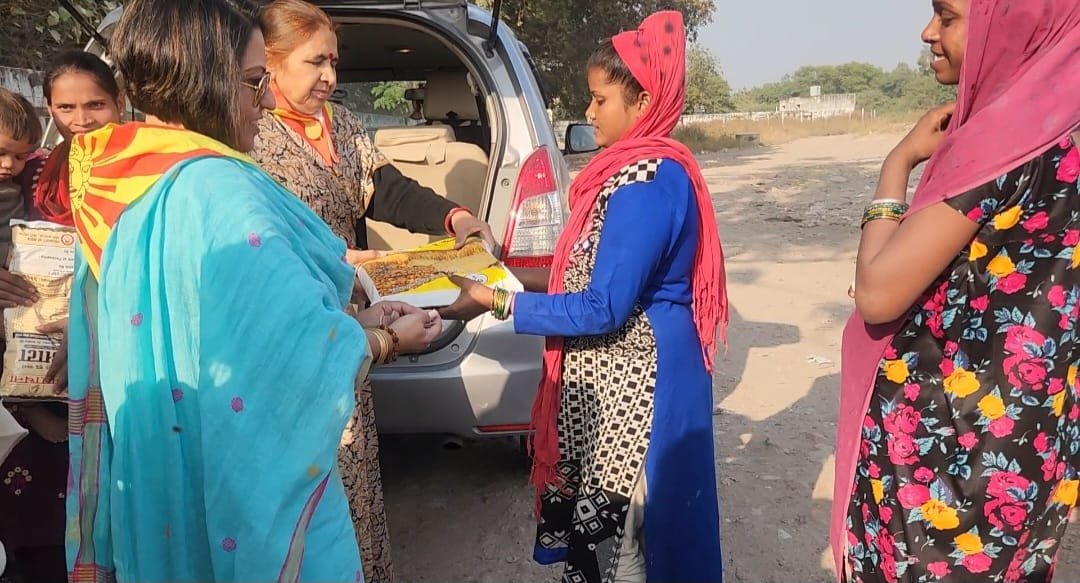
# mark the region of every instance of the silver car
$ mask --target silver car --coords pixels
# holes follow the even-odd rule
[[[501,243],[496,253],[510,266],[549,267],[557,238],[564,225],[569,176],[550,121],[544,92],[528,50],[494,14],[464,0],[417,0],[386,2],[371,0],[316,1],[337,23],[340,48],[339,89],[333,98],[360,113],[379,148],[402,172],[469,208],[489,223]],[[541,374],[543,338],[515,335],[513,323],[484,316],[467,323],[450,322],[430,350],[372,372],[378,427],[382,433],[437,433],[459,438],[519,436],[527,432],[531,407]],[[390,81],[414,82],[405,96],[415,105],[414,116],[393,119],[362,110],[373,84]],[[403,248],[431,240],[382,224],[358,225],[358,233],[370,248]],[[98,30],[106,38],[120,15],[116,10]],[[101,55],[101,45],[92,41],[88,49]]]

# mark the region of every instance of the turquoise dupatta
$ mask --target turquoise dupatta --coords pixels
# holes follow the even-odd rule
[[[226,157],[203,157],[178,163],[121,213],[102,252],[100,281],[94,279],[81,252],[77,261],[70,322],[71,452],[67,537],[71,581],[192,582],[362,582],[359,553],[336,461],[340,437],[354,406],[354,382],[371,359],[362,327],[342,310],[352,291],[354,271],[343,261],[345,246],[314,213],[250,162]]]

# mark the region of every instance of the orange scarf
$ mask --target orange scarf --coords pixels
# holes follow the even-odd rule
[[[299,112],[284,95],[275,82],[271,82],[271,88],[277,107],[269,112],[316,150],[327,165],[332,166],[338,163],[340,159],[333,144],[332,135],[332,109],[329,103],[324,104],[321,115],[313,115]]]

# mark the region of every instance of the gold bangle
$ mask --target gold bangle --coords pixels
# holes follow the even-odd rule
[[[396,332],[388,326],[382,326],[381,328],[389,345],[389,353],[386,362],[391,363],[397,361],[400,350],[400,339]]]
[[[515,302],[516,294],[518,292],[508,291],[507,296],[505,308],[505,313],[508,320],[513,314],[514,300]]]
[[[387,352],[387,348],[383,339],[381,331],[377,329],[373,329],[372,332],[374,340],[373,344],[377,345],[378,349],[378,355],[373,355],[373,359],[376,364],[383,364]]]

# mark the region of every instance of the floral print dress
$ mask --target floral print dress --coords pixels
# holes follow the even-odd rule
[[[1052,579],[1053,563],[1080,485],[1080,405],[1077,400],[1080,347],[1076,332],[1080,308],[1080,199],[1077,181],[1080,174],[1080,151],[1067,139],[1039,157],[995,181],[946,202],[981,226],[974,240],[929,289],[885,353],[864,423],[853,498],[848,512],[847,580],[862,582],[1043,582]]]

